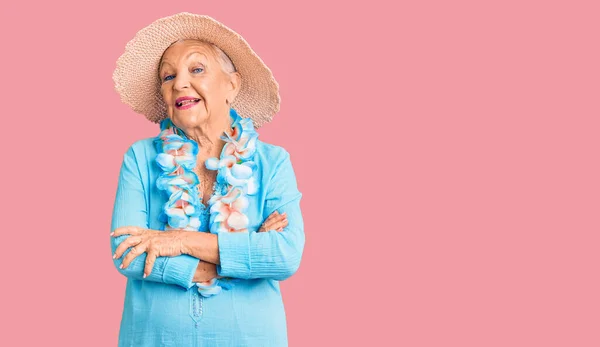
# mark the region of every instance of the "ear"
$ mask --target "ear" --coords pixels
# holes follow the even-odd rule
[[[229,88],[229,92],[228,94],[227,101],[228,99],[231,104],[235,99],[240,90],[241,84],[242,82],[240,73],[236,71],[236,72],[231,73],[229,74],[230,78],[230,80],[228,84]]]

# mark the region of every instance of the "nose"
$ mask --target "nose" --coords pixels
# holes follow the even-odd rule
[[[184,88],[189,88],[190,85],[189,78],[186,73],[180,73],[175,76],[174,84],[174,88],[177,90],[186,89]]]

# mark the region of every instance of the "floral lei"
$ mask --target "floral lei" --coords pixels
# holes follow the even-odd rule
[[[256,177],[256,165],[253,160],[258,136],[250,118],[241,118],[234,109],[229,109],[232,120],[232,135],[225,133],[220,137],[226,142],[219,159],[213,157],[206,160],[205,165],[208,170],[218,170],[214,192],[208,203],[210,207],[209,232],[216,234],[223,232],[248,232],[249,219],[245,213],[249,204],[247,196],[256,194],[258,187]],[[156,183],[158,189],[163,190],[168,198],[158,219],[165,223],[165,230],[180,229],[191,231],[199,231],[201,224],[200,216],[207,208],[202,202],[198,188],[199,180],[194,170],[199,150],[198,143],[187,137],[184,132],[173,124],[167,117],[160,124],[161,133],[153,140],[158,153],[156,161],[163,172],[159,176]],[[215,278],[210,281],[195,283],[200,294],[206,298],[220,293],[222,289],[230,289],[237,280],[232,278]]]

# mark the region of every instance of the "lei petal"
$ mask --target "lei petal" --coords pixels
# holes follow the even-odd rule
[[[221,202],[225,204],[230,204],[234,201],[243,193],[240,189],[236,187],[232,187],[227,194],[221,197]]]
[[[176,165],[174,157],[172,155],[165,153],[159,153],[157,156],[156,161],[160,167],[163,171],[172,171],[176,169]]]
[[[217,158],[211,157],[212,158],[208,158],[205,162],[205,167],[210,170],[217,170],[219,165],[219,161]]]
[[[249,204],[249,202],[248,198],[243,195],[240,195],[236,200],[231,203],[231,208],[234,210],[241,211],[245,211]]]
[[[198,288],[198,292],[204,297],[210,297],[219,294],[222,290],[222,286],[216,284],[221,283],[219,279],[213,278],[212,280],[205,282],[199,282],[195,283]]]
[[[240,179],[244,179],[244,180],[248,179],[252,176],[253,172],[252,167],[249,166],[244,163],[242,164],[234,164],[232,168],[231,169],[231,173],[235,178]]]
[[[244,214],[239,211],[233,211],[229,216],[227,220],[227,223],[231,229],[233,229],[237,231],[240,231],[247,228],[249,223],[248,217]]]

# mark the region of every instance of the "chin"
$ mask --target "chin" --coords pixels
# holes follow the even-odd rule
[[[174,114],[171,118],[175,125],[181,128],[191,128],[195,126],[204,122],[207,118],[204,113],[192,112],[187,113],[184,111],[182,112],[178,112]]]

